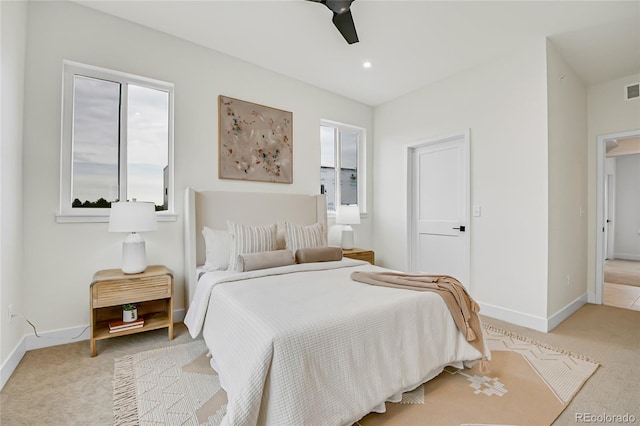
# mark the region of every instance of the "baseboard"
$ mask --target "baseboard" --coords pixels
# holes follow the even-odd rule
[[[55,330],[44,332],[32,333],[25,336],[26,342],[26,347],[27,351],[31,350],[83,341],[89,339],[89,325],[63,329]]]
[[[24,336],[16,346],[9,356],[5,361],[0,368],[0,391],[2,390],[9,379],[10,378],[27,351],[26,346],[26,340]]]
[[[587,302],[588,298],[587,292],[581,296],[558,311],[547,319],[500,307],[484,303],[479,303],[481,309],[479,314],[520,326],[543,332],[549,332],[574,313]]]
[[[614,253],[614,259],[619,260],[623,260],[640,261],[640,255],[636,254],[628,253]]]
[[[180,309],[178,310],[174,310],[174,324],[177,323],[182,323],[186,314],[185,309]]]
[[[547,332],[547,320],[544,318],[535,316],[485,303],[478,302],[481,309],[479,314],[486,316],[520,326],[543,332]]]
[[[89,340],[89,325],[65,329],[55,330],[36,334],[30,334],[26,336],[26,351],[30,350],[72,343],[79,341]],[[185,312],[183,308],[178,310],[174,310],[174,323],[184,321]]]
[[[179,310],[174,310],[174,323],[182,323],[184,320],[186,314],[185,309],[177,309]]]
[[[548,327],[547,331],[551,331],[563,321],[566,319],[587,303],[588,299],[587,293],[585,293],[548,318]]]
[[[36,337],[35,333],[24,335],[19,343],[11,354],[0,368],[0,390],[2,389],[13,373],[21,360],[27,351],[37,349],[88,340],[89,340],[89,325],[44,332],[40,332]],[[183,322],[185,314],[185,309],[174,310],[174,323],[178,323]]]

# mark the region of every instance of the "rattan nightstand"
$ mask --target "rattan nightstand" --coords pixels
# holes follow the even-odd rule
[[[90,343],[91,357],[96,356],[96,341],[136,333],[168,327],[168,339],[173,340],[173,274],[167,267],[156,265],[147,267],[144,272],[137,274],[126,274],[118,269],[104,270],[96,272],[90,287]],[[144,325],[140,328],[131,329],[117,332],[110,332],[108,322],[122,319],[122,304],[136,303],[139,317],[144,318]]]

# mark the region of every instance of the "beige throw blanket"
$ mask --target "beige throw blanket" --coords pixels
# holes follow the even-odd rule
[[[439,294],[447,305],[459,330],[464,334],[468,342],[484,355],[480,367],[481,371],[488,371],[487,354],[485,349],[481,325],[478,313],[480,309],[477,303],[472,299],[458,280],[450,276],[443,275],[409,274],[389,272],[370,272],[356,271],[351,274],[352,280],[374,285],[420,291],[430,291]]]

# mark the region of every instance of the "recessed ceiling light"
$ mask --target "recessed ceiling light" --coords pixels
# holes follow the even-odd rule
[[[371,68],[372,64],[371,62],[367,61],[366,60],[363,64],[363,67],[367,69],[370,68]]]

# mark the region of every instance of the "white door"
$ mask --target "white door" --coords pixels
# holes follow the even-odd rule
[[[424,143],[410,147],[410,195],[409,199],[410,223],[410,271],[419,273],[451,275],[460,281],[469,289],[470,250],[469,245],[469,132]]]
[[[606,178],[605,191],[604,195],[605,199],[605,246],[606,244],[605,251],[606,255],[605,260],[609,260],[614,259],[614,225],[615,227],[614,219],[615,215],[614,213],[615,209],[614,205],[615,199],[615,176],[612,174],[607,174]]]

